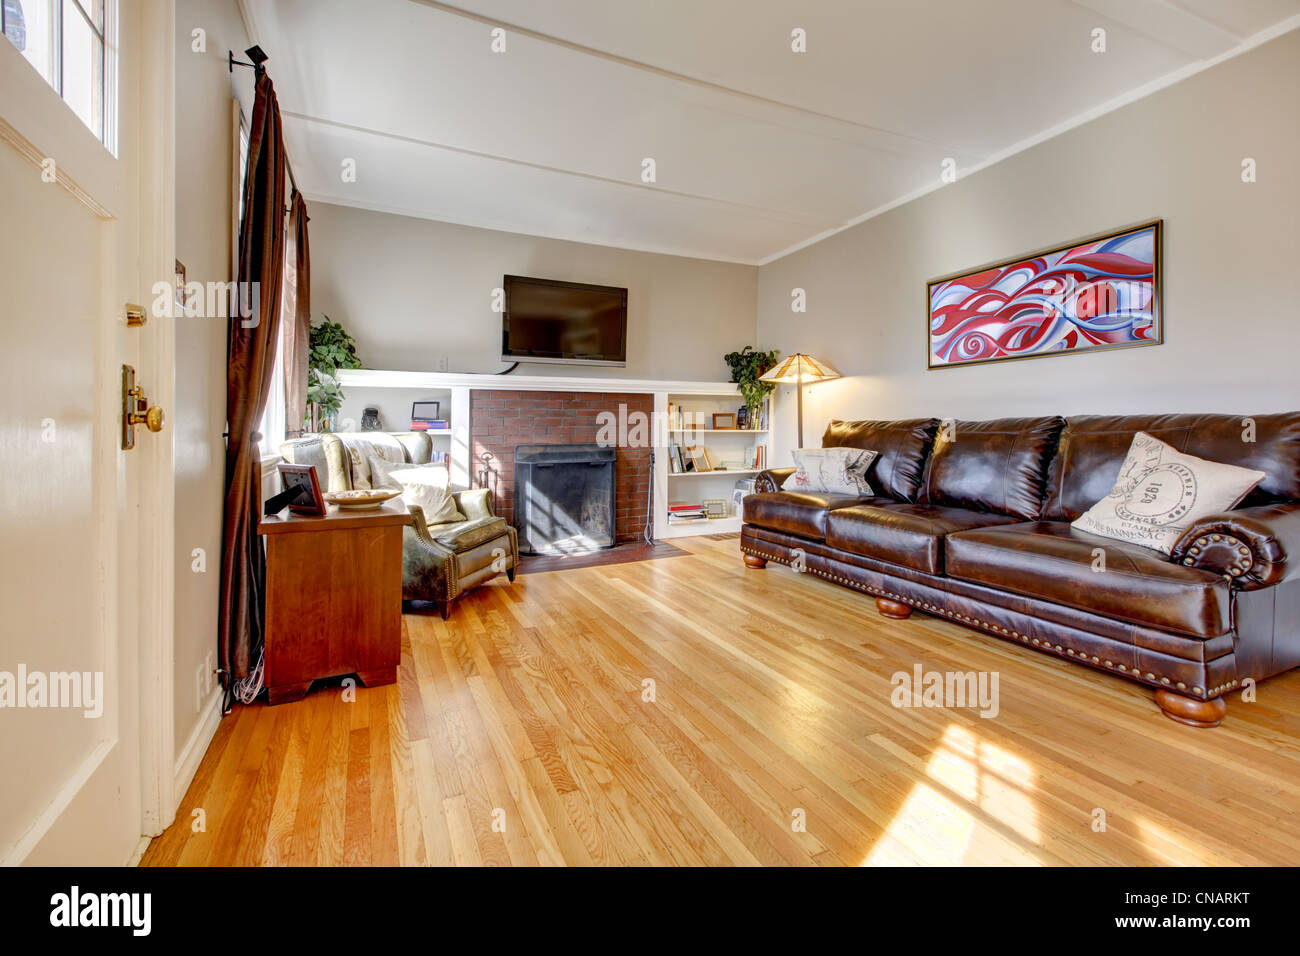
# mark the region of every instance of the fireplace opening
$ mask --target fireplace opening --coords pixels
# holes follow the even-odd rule
[[[517,444],[514,454],[514,521],[518,532],[520,552],[524,554],[549,554],[583,552],[612,547],[616,539],[615,491],[616,449],[593,443]]]

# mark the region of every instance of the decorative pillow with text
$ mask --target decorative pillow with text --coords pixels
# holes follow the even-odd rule
[[[1148,433],[1137,432],[1111,492],[1071,524],[1079,530],[1131,543],[1169,554],[1178,540],[1196,520],[1232,509],[1265,477],[1265,472],[1207,460],[1181,453]]]
[[[845,447],[812,449],[797,449],[793,453],[796,470],[781,486],[783,491],[844,494],[873,497],[874,493],[865,474],[878,455],[876,451]]]

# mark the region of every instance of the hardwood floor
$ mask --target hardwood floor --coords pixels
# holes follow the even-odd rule
[[[1255,704],[1232,695],[1222,728],[1193,731],[1163,717],[1144,688],[920,615],[899,622],[878,617],[871,598],[777,566],[747,571],[732,537],[678,540],[689,556],[499,579],[464,596],[446,624],[435,613],[405,615],[398,684],[356,691],[350,703],[339,686],[319,687],[296,705],[241,707],[223,721],[172,827],[149,846],[144,865],[587,864],[1297,864],[1300,854],[1300,672],[1262,683]],[[926,671],[998,672],[998,716],[982,719],[975,709],[894,708],[890,675]]]

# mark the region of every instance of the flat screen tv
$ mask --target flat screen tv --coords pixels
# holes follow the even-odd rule
[[[502,357],[507,361],[626,366],[627,289],[561,281],[506,275],[504,279],[505,307],[503,322]]]

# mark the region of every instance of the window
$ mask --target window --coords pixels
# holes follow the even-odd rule
[[[56,91],[73,111],[110,151],[115,151],[115,124],[114,109],[115,70],[114,66],[115,0],[0,0],[0,21],[5,36]]]
[[[281,444],[285,441],[287,434],[286,424],[285,373],[284,367],[283,328],[281,333],[271,345],[275,353],[270,391],[261,421],[257,427],[262,437],[258,447],[263,459],[278,458]]]

